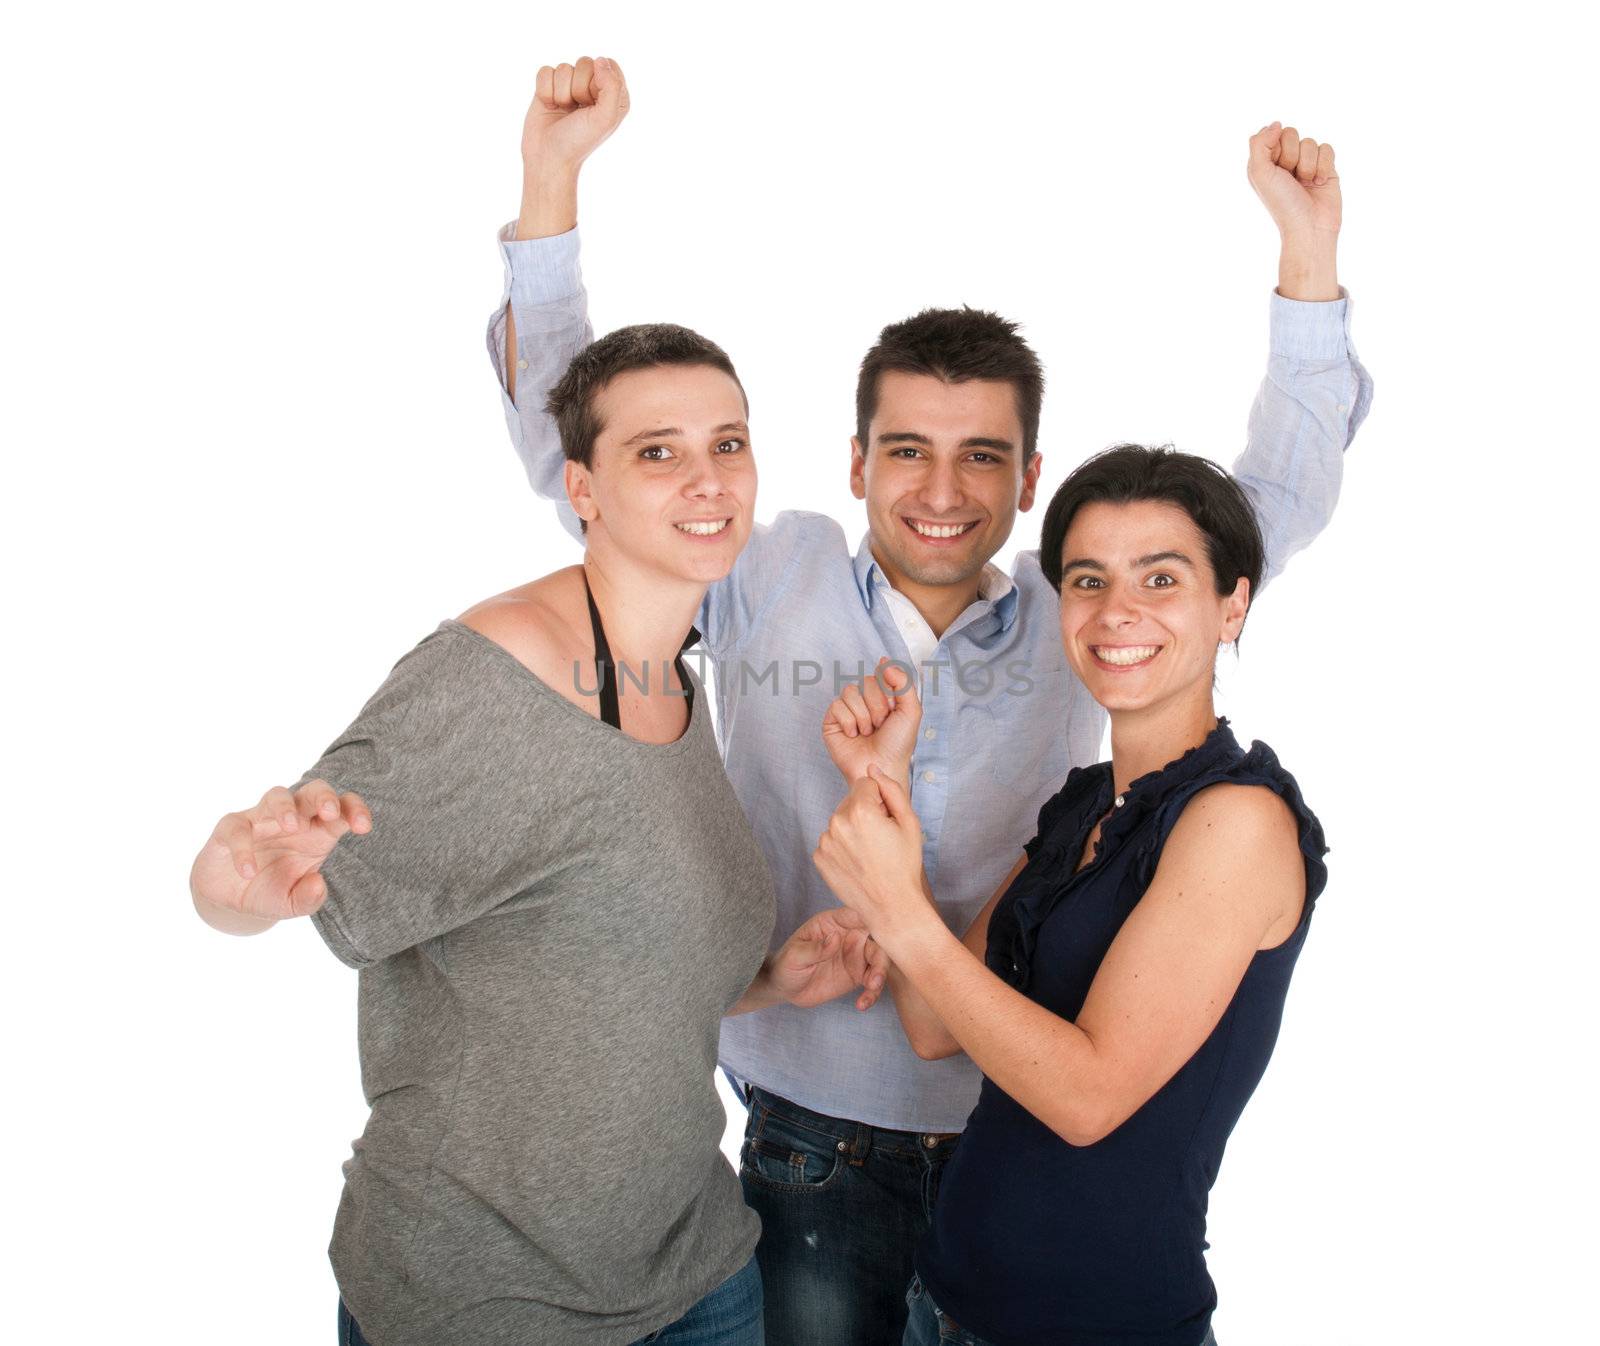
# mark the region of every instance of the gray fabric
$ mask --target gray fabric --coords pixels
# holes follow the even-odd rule
[[[773,924],[774,902],[766,865],[721,766],[704,694],[697,689],[688,731],[673,745],[642,745],[594,719],[547,687],[502,648],[457,622],[446,622],[403,658],[358,718],[308,774],[362,794],[373,811],[372,833],[344,839],[323,865],[330,896],[313,921],[333,952],[360,971],[359,1030],[363,1085],[373,1113],[349,1163],[330,1253],[344,1299],[375,1346],[458,1343],[629,1343],[673,1321],[750,1259],[760,1228],[718,1146],[726,1120],[713,1086],[719,1020],[759,970]]]

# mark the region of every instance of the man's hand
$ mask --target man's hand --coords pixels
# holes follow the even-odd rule
[[[1248,173],[1251,184],[1276,223],[1282,239],[1279,292],[1286,298],[1306,300],[1331,300],[1339,297],[1336,273],[1336,244],[1342,221],[1342,200],[1333,147],[1299,135],[1296,129],[1273,122],[1250,138]]]
[[[629,110],[629,95],[620,66],[607,58],[582,58],[574,65],[543,66],[537,73],[535,95],[526,115],[522,139],[524,174],[523,196],[516,237],[520,239],[551,236],[569,231],[576,224],[576,182],[583,161],[615,130]]]
[[[823,740],[830,756],[849,784],[867,778],[870,766],[877,765],[887,774],[903,781],[908,777],[921,715],[920,699],[907,671],[882,659],[875,675],[867,677],[861,686],[850,685],[830,704],[823,721]]]
[[[860,987],[856,1009],[867,1010],[879,999],[889,968],[888,958],[870,935],[861,916],[843,907],[819,913],[800,926],[770,961],[767,973],[772,992],[784,1001],[805,1008],[823,1004]]]
[[[363,834],[371,831],[372,815],[356,793],[337,794],[327,782],[314,779],[293,792],[274,786],[252,808],[223,816],[196,859],[191,872],[191,892],[202,917],[237,934],[264,928],[277,920],[310,914],[320,907],[328,894],[319,867],[341,838],[349,833]]]

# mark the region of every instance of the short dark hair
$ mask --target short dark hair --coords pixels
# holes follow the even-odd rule
[[[1012,384],[1023,435],[1024,466],[1036,452],[1044,383],[1043,368],[1035,352],[1019,334],[1017,325],[992,312],[965,307],[958,309],[927,309],[883,329],[876,344],[868,351],[861,364],[856,393],[857,435],[864,451],[869,445],[869,428],[878,406],[880,378],[887,371],[931,375],[955,384],[975,379],[1003,381]]]
[[[634,370],[660,366],[708,366],[725,372],[745,392],[730,358],[718,345],[686,327],[656,322],[620,328],[594,342],[576,355],[546,398],[546,410],[556,422],[565,458],[592,469],[596,441],[603,428],[595,409],[595,397],[617,376]]]
[[[1241,576],[1249,580],[1249,597],[1253,602],[1264,567],[1264,544],[1255,511],[1241,487],[1229,473],[1208,459],[1162,447],[1120,444],[1091,457],[1070,474],[1052,498],[1043,519],[1040,562],[1045,575],[1059,594],[1062,585],[1063,547],[1073,518],[1082,506],[1092,503],[1122,504],[1150,500],[1170,503],[1184,509],[1204,537],[1218,596],[1230,594]]]

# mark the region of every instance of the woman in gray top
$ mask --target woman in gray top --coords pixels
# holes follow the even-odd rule
[[[254,808],[224,817],[194,864],[191,885],[198,912],[219,930],[252,934],[285,917],[308,915],[336,956],[360,970],[359,1026],[363,1084],[373,1112],[350,1160],[330,1253],[341,1291],[341,1340],[392,1346],[474,1343],[760,1343],[761,1287],[752,1257],[759,1226],[718,1146],[725,1120],[713,1086],[719,1018],[783,1000],[814,1005],[859,987],[864,1008],[882,987],[883,965],[860,920],[844,910],[815,917],[765,963],[774,905],[765,864],[721,766],[702,689],[680,658],[707,586],[727,573],[749,534],[756,488],[743,389],[721,349],[684,328],[655,326],[619,330],[581,353],[550,397],[566,448],[568,494],[588,528],[585,561],[482,603],[423,639],[296,788],[270,790]]]

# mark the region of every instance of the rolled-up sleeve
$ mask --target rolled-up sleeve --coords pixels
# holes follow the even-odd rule
[[[1334,511],[1342,482],[1343,454],[1369,411],[1373,381],[1359,361],[1350,334],[1351,301],[1344,290],[1336,301],[1306,302],[1271,296],[1269,366],[1249,416],[1247,448],[1234,465],[1233,473],[1254,503],[1267,549],[1263,583],[1280,572],[1292,556],[1320,534]]]

